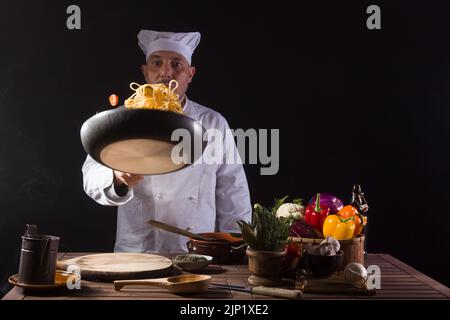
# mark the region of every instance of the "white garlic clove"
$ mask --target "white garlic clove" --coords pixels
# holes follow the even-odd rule
[[[328,242],[333,246],[335,252],[337,253],[340,249],[340,245],[339,241],[334,238],[329,236],[330,237],[327,237]]]
[[[347,264],[347,265],[344,270],[344,280],[359,288],[363,288],[366,284],[367,278],[368,276],[366,268],[361,264],[359,263],[354,262]]]

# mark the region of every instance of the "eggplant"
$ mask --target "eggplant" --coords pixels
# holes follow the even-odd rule
[[[344,207],[343,201],[337,197],[329,193],[320,193],[320,205],[330,208],[330,214],[334,214]],[[308,204],[310,205],[316,203],[316,195],[310,199]]]
[[[323,238],[323,236],[321,232],[309,225],[308,225],[300,220],[297,220],[291,225],[290,230],[290,236],[294,237],[311,238]]]

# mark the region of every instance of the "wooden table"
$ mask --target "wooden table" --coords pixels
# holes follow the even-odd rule
[[[374,296],[354,296],[304,293],[304,299],[450,299],[450,289],[395,258],[387,254],[369,254],[366,260],[366,265],[378,265],[381,269],[381,287]],[[15,287],[2,298],[6,300],[28,300],[51,299],[77,300],[81,299],[104,300],[121,299],[128,300],[168,300],[193,299],[206,300],[229,299],[247,300],[254,299],[276,299],[271,297],[223,289],[211,288],[206,292],[200,294],[184,296],[171,293],[165,289],[149,287],[128,286],[119,292],[114,291],[112,283],[82,281],[80,290],[67,290],[60,294],[43,293],[36,295],[24,294],[20,288]],[[248,267],[245,261],[239,265],[212,265],[202,273],[212,275],[214,283],[245,286],[249,274]],[[91,253],[60,253],[58,259],[67,259]],[[294,288],[294,279],[286,282],[288,287]]]

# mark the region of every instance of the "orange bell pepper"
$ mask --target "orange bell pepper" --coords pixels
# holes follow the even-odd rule
[[[354,207],[350,205],[347,205],[337,212],[338,216],[344,219],[348,219],[353,218],[355,225],[355,229],[354,236],[360,235],[364,227],[367,223],[367,218],[358,212],[358,210]]]
[[[360,235],[362,232],[362,231],[367,223],[367,217],[359,213],[354,216],[355,220],[355,231],[354,236]]]

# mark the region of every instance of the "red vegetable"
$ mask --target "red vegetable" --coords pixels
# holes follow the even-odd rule
[[[327,193],[320,193],[320,206],[322,206],[330,208],[330,214],[334,214],[338,212],[340,209],[344,207],[343,201],[335,196],[331,194]],[[308,204],[310,205],[315,204],[316,200],[316,197],[312,197],[309,202]]]
[[[330,208],[325,206],[324,205],[320,203],[321,198],[321,194],[319,193],[318,193],[316,198],[316,202],[315,204],[311,204],[306,207],[305,216],[305,223],[306,223],[311,226],[318,230],[322,230],[323,229],[323,225],[326,218],[330,212]]]
[[[117,106],[117,105],[119,101],[119,99],[117,95],[113,94],[112,93],[109,97],[109,102],[111,105],[112,106]]]
[[[287,271],[291,271],[296,269],[301,255],[301,251],[300,246],[298,243],[293,242],[289,243],[285,246],[286,257],[283,263],[283,269]]]
[[[287,244],[285,248],[287,258],[291,258],[300,257],[301,253],[299,245],[296,243],[292,242],[288,244]]]

